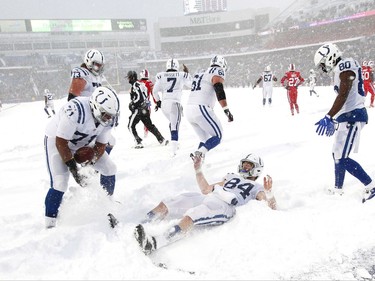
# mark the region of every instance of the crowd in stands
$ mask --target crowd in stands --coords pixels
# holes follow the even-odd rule
[[[266,36],[256,35],[239,38],[215,39],[204,41],[195,41],[164,45],[161,51],[150,50],[146,51],[135,50],[131,53],[105,52],[106,62],[104,75],[108,82],[119,92],[127,90],[129,85],[124,77],[128,70],[140,71],[144,68],[148,69],[152,78],[159,72],[165,70],[165,63],[168,58],[173,57],[178,59],[189,67],[191,73],[207,68],[210,57],[214,54],[219,54],[226,57],[229,67],[227,74],[226,85],[230,87],[249,87],[255,82],[266,65],[270,65],[277,77],[281,77],[287,70],[289,64],[294,63],[303,76],[307,77],[310,69],[314,68],[313,61],[313,56],[318,46],[323,42],[332,41],[336,42],[345,53],[355,58],[360,62],[364,60],[375,60],[375,51],[373,47],[375,42],[375,16],[368,16],[359,18],[343,20],[327,24],[295,29],[286,29],[282,32],[273,33]],[[83,54],[86,50],[77,53],[55,54],[40,53],[0,55],[0,99],[5,103],[10,103],[39,100],[43,100],[43,90],[47,88],[54,92],[57,98],[67,97],[70,80],[70,69],[81,64]],[[305,11],[296,21],[288,16],[283,23],[278,23],[275,27],[295,25],[310,22],[315,22],[354,14],[375,9],[375,1],[360,1],[356,4],[345,5],[341,0],[338,5],[329,7],[321,10],[313,17]],[[330,85],[331,81],[329,77],[318,75],[318,85]]]
[[[375,15],[360,18],[334,22],[328,25],[327,24],[290,30],[270,35],[268,41],[264,46],[268,49],[281,48],[291,46],[310,44],[313,44],[317,42],[336,41],[354,37],[370,36],[374,33],[375,27]]]
[[[371,0],[360,0],[356,1],[338,0],[334,1],[330,0],[325,0],[320,5],[318,1],[311,0],[308,4],[308,0],[299,4],[304,6],[300,6],[292,7],[288,10],[286,16],[285,16],[276,22],[272,23],[272,30],[279,32],[285,32],[291,29],[295,29],[297,27],[302,27],[313,23],[317,23],[327,21],[334,19],[340,19],[351,16],[360,12],[365,12],[375,10],[375,2]],[[295,4],[298,5],[299,1]]]

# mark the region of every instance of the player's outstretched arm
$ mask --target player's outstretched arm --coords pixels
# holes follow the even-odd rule
[[[202,171],[202,157],[198,156],[191,156],[192,159],[194,164],[194,168],[196,175],[196,180],[200,189],[203,194],[207,194],[212,192],[213,190],[213,185],[208,184],[208,183]]]
[[[262,200],[266,201],[268,205],[271,209],[276,210],[277,206],[276,204],[276,200],[273,194],[272,189],[273,182],[271,176],[267,175],[267,176],[263,178],[264,193],[263,191],[259,192],[256,198],[258,200]]]

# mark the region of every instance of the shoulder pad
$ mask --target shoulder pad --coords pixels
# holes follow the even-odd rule
[[[90,75],[90,74],[89,70],[88,70],[84,68],[78,67],[76,67],[71,70],[71,78],[84,78]]]
[[[65,105],[64,110],[65,113],[68,118],[69,119],[73,122],[75,123],[82,124],[85,122],[86,118],[86,113],[83,105],[81,101],[76,98],[71,100]]]
[[[215,76],[218,76],[223,78],[224,80],[225,78],[225,71],[220,67],[219,67],[213,66],[215,67],[211,67],[211,70],[210,68],[209,73],[211,73]]]

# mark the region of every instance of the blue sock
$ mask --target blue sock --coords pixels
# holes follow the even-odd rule
[[[107,152],[108,156],[113,148],[113,146],[111,146],[107,145],[105,149],[105,151]]]
[[[200,142],[198,146],[198,149],[202,147],[204,147],[204,143],[202,142]]]
[[[155,217],[155,213],[153,211],[149,211],[146,215],[148,219],[153,219]]]
[[[45,216],[50,217],[56,218],[58,213],[58,210],[61,204],[64,193],[64,192],[59,191],[52,188],[51,187],[48,191],[48,192],[45,199]]]
[[[335,187],[337,188],[341,188],[343,187],[343,183],[345,178],[345,173],[346,171],[343,159],[339,159],[341,160],[335,160]]]
[[[346,158],[344,163],[345,165],[346,170],[352,175],[355,177],[365,185],[368,185],[372,180],[370,177],[364,170],[359,163],[350,158]]]
[[[176,130],[172,130],[171,133],[171,140],[176,141],[178,141],[178,131]]]
[[[181,232],[181,229],[179,225],[176,225],[172,227],[169,231],[168,235],[168,239],[172,238],[173,237],[177,234]]]
[[[205,146],[208,151],[212,149],[217,146],[221,142],[221,138],[217,137],[218,136],[214,136],[210,138],[206,141],[206,142],[204,146]]]
[[[352,175],[355,177],[365,185],[365,186],[369,184],[372,180],[370,177],[364,170],[359,163],[350,158],[341,158],[343,159],[335,160],[335,186],[339,188],[342,188],[344,182],[345,176],[345,172],[347,171]]]

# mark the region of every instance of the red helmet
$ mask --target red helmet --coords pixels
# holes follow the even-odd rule
[[[149,79],[149,73],[147,69],[143,69],[140,73],[140,79]]]

